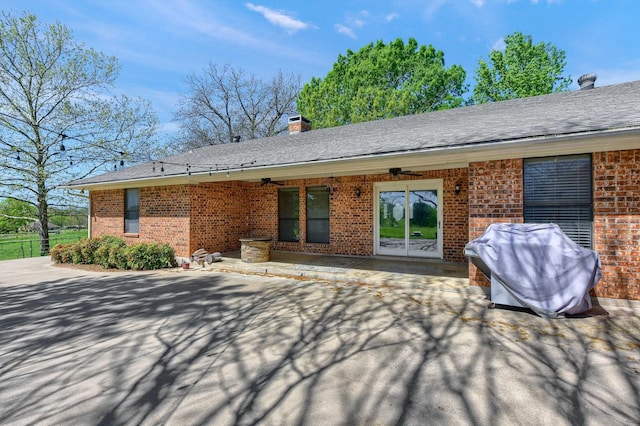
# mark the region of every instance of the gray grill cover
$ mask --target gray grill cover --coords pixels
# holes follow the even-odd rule
[[[556,224],[523,224],[503,223],[490,225],[482,236],[468,243],[465,248],[465,254],[472,258],[477,257],[484,273],[500,280],[511,294],[523,305],[529,307],[541,316],[556,317],[562,314],[579,314],[591,308],[590,291],[602,277],[599,256],[595,251],[582,248],[565,235]]]

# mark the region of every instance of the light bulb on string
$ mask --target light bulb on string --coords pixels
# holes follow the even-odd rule
[[[66,148],[64,144],[64,140],[68,137],[64,134],[61,134],[61,141],[59,149],[61,153],[66,151]]]

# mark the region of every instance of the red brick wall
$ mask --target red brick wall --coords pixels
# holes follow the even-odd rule
[[[640,150],[593,153],[594,220],[593,229],[594,250],[599,254],[602,264],[603,278],[598,284],[593,294],[597,296],[640,300]],[[469,241],[481,235],[489,224],[500,222],[523,223],[523,196],[522,159],[470,163],[469,172]],[[489,282],[474,266],[470,264],[470,284],[488,286]]]
[[[285,185],[299,187],[301,242],[278,242],[278,209],[277,196],[280,186],[241,182],[204,183],[199,185],[140,188],[140,233],[135,235],[124,234],[124,190],[92,191],[92,236],[113,235],[125,238],[129,243],[142,242],[171,243],[179,256],[187,256],[198,248],[223,252],[240,250],[239,239],[245,237],[269,237],[274,240],[274,250],[349,255],[372,255],[374,240],[373,229],[374,183],[394,180],[443,179],[444,220],[443,239],[445,261],[464,262],[463,248],[468,236],[468,210],[467,201],[468,176],[467,168],[422,172],[419,177],[407,176],[392,178],[389,174],[285,181]],[[306,187],[330,185],[332,189],[330,204],[331,213],[330,222],[331,231],[329,244],[306,243]],[[457,196],[454,191],[455,184],[460,184],[461,192]],[[355,196],[356,188],[360,189],[360,197]]]
[[[464,262],[463,249],[468,237],[468,211],[466,198],[468,183],[467,168],[423,172],[418,176],[404,176],[393,179],[389,174],[365,176],[350,176],[334,178],[295,180],[286,181],[284,186],[254,184],[254,188],[249,190],[251,201],[250,205],[249,234],[256,237],[271,237],[274,241],[273,249],[285,251],[369,256],[373,254],[374,236],[373,231],[374,183],[394,180],[443,179],[444,199],[444,227],[443,231],[444,261]],[[330,244],[306,243],[306,187],[330,185],[332,189],[330,201]],[[299,187],[300,205],[300,242],[278,242],[278,206],[277,199],[278,189],[284,187]],[[454,188],[456,184],[460,184],[461,190],[459,195],[455,195]],[[356,187],[360,189],[360,198],[355,195]]]
[[[629,150],[599,153],[593,154],[594,206],[594,249],[599,253],[602,264],[603,278],[596,288],[596,295],[608,297],[640,300],[640,150]]]
[[[240,250],[240,244],[239,239],[249,236],[249,196],[254,185],[241,182],[218,182],[216,183],[205,183],[191,187],[190,199],[191,203],[190,253],[200,248],[204,248],[210,252],[226,252]]]
[[[90,221],[91,233],[91,237],[99,237],[103,235],[123,236],[124,232],[124,200],[125,194],[123,189],[116,189],[118,190],[90,191],[91,216]]]
[[[124,207],[125,193],[124,189],[91,192],[91,237],[99,237],[106,234],[124,238],[127,243],[132,244],[140,242],[170,243],[178,255],[186,256],[189,252],[190,203],[188,186],[165,186],[156,187],[140,188],[139,234],[124,234]]]
[[[472,162],[469,167],[469,228],[468,240],[472,240],[480,236],[491,223],[509,222],[520,223],[524,222],[523,197],[523,159]],[[490,286],[490,284],[482,272],[470,263],[469,269],[470,285]]]
[[[164,186],[162,187],[152,187],[140,188],[139,232],[137,240],[125,234],[125,240],[130,243],[143,242],[170,243],[178,256],[186,256],[190,253],[189,238],[190,218],[192,211],[190,200],[190,186]]]
[[[522,159],[470,163],[469,170],[465,168],[422,172],[419,177],[403,176],[395,179],[388,174],[348,177],[286,181],[285,185],[300,187],[300,219],[301,243],[278,242],[278,214],[277,193],[280,186],[238,182],[209,183],[190,186],[171,186],[140,189],[140,235],[124,235],[124,190],[91,191],[91,236],[112,235],[124,237],[129,242],[169,242],[180,256],[187,256],[198,248],[222,252],[239,250],[239,238],[248,236],[273,238],[275,250],[352,255],[371,255],[373,251],[373,229],[374,183],[395,180],[443,179],[444,195],[444,259],[448,261],[464,261],[463,249],[466,242],[482,234],[488,225],[495,222],[523,222],[523,202]],[[597,153],[593,155],[594,205],[594,248],[601,257],[604,276],[595,293],[599,296],[640,300],[640,154],[640,150]],[[331,205],[331,244],[306,244],[306,186],[332,185]],[[489,285],[483,275],[470,264],[470,284]],[[461,192],[457,196],[454,191],[455,184],[460,184]],[[355,195],[356,187],[360,189],[360,198]]]

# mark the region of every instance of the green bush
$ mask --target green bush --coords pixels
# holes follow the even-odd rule
[[[117,253],[122,251],[126,248],[126,244],[124,240],[120,238],[106,235],[101,238],[99,245],[95,252],[94,263],[102,266],[105,268],[119,268],[124,262],[119,261]],[[126,266],[126,259],[124,263]]]
[[[79,242],[80,247],[80,251],[82,255],[82,263],[87,264],[95,264],[95,254],[97,250],[101,244],[101,239],[95,238],[91,238],[89,239],[84,239]]]
[[[84,239],[75,244],[57,245],[51,250],[51,258],[56,263],[95,264],[100,265],[105,268],[148,270],[177,266],[174,249],[167,243],[160,245],[153,243],[149,244],[141,243],[128,247],[123,239],[111,236],[104,236],[99,238]]]
[[[74,243],[71,244],[58,244],[50,250],[50,254],[51,258],[54,263],[71,263]]]
[[[132,246],[127,249],[128,268],[139,270],[149,270],[162,268],[170,266],[176,266],[175,258],[175,254],[172,248],[167,244],[159,245],[154,243],[148,244],[141,243]]]

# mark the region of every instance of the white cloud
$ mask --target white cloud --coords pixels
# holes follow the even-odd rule
[[[478,7],[482,7],[484,5],[485,1],[486,0],[470,0],[472,4],[473,4]]]
[[[286,29],[288,32],[293,33],[310,28],[310,24],[294,18],[285,12],[273,10],[263,6],[246,3],[245,6],[251,10],[259,13],[272,24]]]
[[[492,48],[492,50],[504,51],[506,47],[506,45],[505,41],[503,37],[501,37],[493,43]]]
[[[446,2],[446,0],[434,0],[428,4],[425,11],[425,16],[429,19],[433,18],[433,17]]]
[[[356,38],[354,31],[350,28],[346,26],[340,24],[336,24],[335,23],[334,28],[338,33],[343,34],[351,38]]]
[[[399,16],[397,13],[390,13],[384,17],[384,19],[386,22],[390,22],[400,17]]]
[[[349,26],[357,28],[361,28],[365,25],[365,21],[362,20],[357,17],[352,17],[348,19],[347,20],[347,24],[349,24]]]

